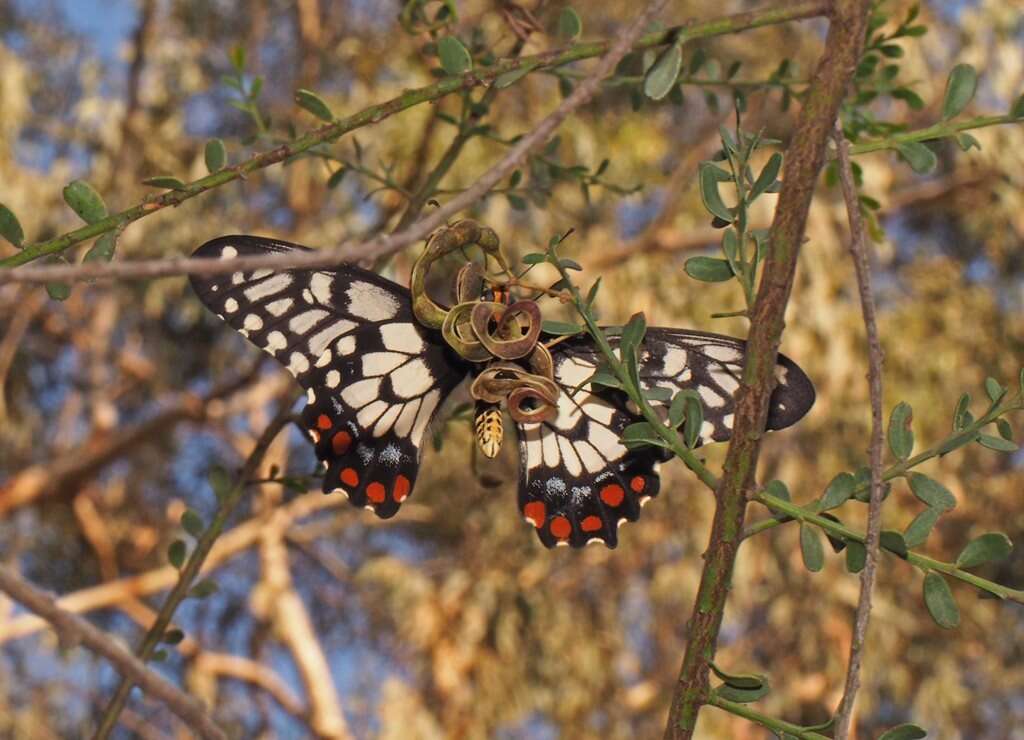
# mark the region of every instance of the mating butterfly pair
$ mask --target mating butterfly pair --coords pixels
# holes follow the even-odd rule
[[[438,332],[422,327],[414,317],[408,289],[366,270],[346,265],[334,270],[261,270],[192,278],[192,285],[203,303],[252,342],[283,364],[306,390],[308,401],[301,418],[327,468],[322,487],[325,493],[341,490],[357,506],[369,508],[382,518],[392,517],[414,488],[425,433],[446,397],[466,378],[483,368],[455,355]],[[551,346],[555,382],[560,386],[557,413],[551,422],[517,424],[520,454],[519,510],[548,548],[560,543],[578,547],[598,540],[615,548],[620,523],[637,520],[641,506],[659,491],[658,464],[668,456],[656,447],[628,450],[619,440],[624,427],[640,419],[622,392],[585,383],[601,362],[590,338],[580,335]],[[640,378],[644,388],[696,389],[705,411],[699,442],[728,440],[733,426],[733,392],[738,388],[744,352],[743,341],[715,334],[650,327],[640,349]],[[798,421],[814,403],[814,388],[802,369],[780,354],[777,367],[778,385],[772,397],[767,429],[781,429]],[[254,236],[225,236],[206,243],[193,256],[218,259],[304,250],[301,246]]]

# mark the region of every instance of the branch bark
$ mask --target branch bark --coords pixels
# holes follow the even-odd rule
[[[113,638],[83,619],[58,607],[54,599],[23,579],[9,567],[0,564],[0,590],[48,622],[58,634],[64,644],[82,644],[108,660],[132,685],[139,685],[146,693],[162,702],[202,737],[217,740],[226,740],[227,736],[214,722],[201,704],[158,674],[146,667],[142,661],[115,642]]]
[[[735,424],[720,483],[716,491],[716,510],[697,598],[689,625],[689,640],[671,704],[665,735],[667,740],[692,739],[700,707],[708,702],[710,694],[708,662],[714,655],[738,547],[742,538],[747,499],[756,488],[755,473],[769,408],[769,400],[776,383],[774,368],[784,326],[784,314],[791,290],[812,196],[825,155],[825,145],[863,46],[870,4],[869,0],[835,0],[824,50],[787,152],[782,189],[769,237],[770,246],[752,313],[742,380],[736,395]]]

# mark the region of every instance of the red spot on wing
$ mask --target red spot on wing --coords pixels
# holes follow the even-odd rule
[[[546,519],[546,505],[541,501],[534,501],[527,504],[523,510],[524,515],[535,527],[540,528],[544,523]]]
[[[325,414],[319,414],[317,421],[317,427],[322,430],[327,430],[332,427],[332,423],[330,418]]]
[[[411,487],[409,479],[406,476],[399,474],[395,480],[392,493],[393,498],[396,502],[400,503],[408,497]]]
[[[625,493],[621,485],[614,482],[603,487],[600,492],[600,497],[603,502],[609,506],[616,507],[620,505],[624,499]]]
[[[645,486],[645,481],[643,476],[637,475],[632,478],[630,482],[630,487],[635,493],[639,493],[643,491]]]
[[[603,523],[600,517],[595,515],[591,515],[584,518],[580,525],[582,530],[586,532],[591,532],[599,530],[603,527]]]
[[[386,495],[386,489],[382,483],[374,481],[367,485],[366,490],[367,499],[375,503],[380,503],[384,502]]]
[[[332,437],[332,448],[335,454],[342,455],[348,450],[352,440],[351,435],[345,431],[339,431]]]
[[[553,536],[559,539],[566,539],[571,535],[572,527],[568,519],[562,516],[558,516],[553,518],[550,524],[550,530]]]
[[[357,472],[354,468],[349,467],[342,470],[340,476],[341,482],[350,487],[354,487],[358,485],[359,481],[359,476]]]

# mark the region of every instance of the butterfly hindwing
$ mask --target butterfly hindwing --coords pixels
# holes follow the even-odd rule
[[[617,526],[623,521],[635,521],[643,504],[659,490],[658,463],[670,456],[666,450],[651,447],[629,450],[619,440],[626,426],[642,419],[621,391],[594,387],[585,382],[600,365],[600,355],[588,337],[577,337],[552,347],[556,380],[561,388],[556,419],[550,422],[519,425],[520,469],[519,505],[522,516],[535,526],[542,542],[549,547],[561,543],[577,547],[600,540],[610,547],[617,545]],[[744,342],[720,335],[671,329],[651,328],[647,331],[639,356],[640,383],[648,390],[656,386],[675,392],[689,388],[698,391],[705,416],[698,442],[725,441],[731,434],[734,409],[733,397],[742,372]],[[781,354],[777,366],[778,385],[772,397],[767,429],[780,429],[795,423],[810,409],[815,397],[813,386],[800,368]],[[667,417],[667,403],[652,403],[663,417]]]
[[[371,507],[379,517],[392,517],[411,490],[418,472],[421,443],[426,429],[445,397],[464,378],[469,367],[450,352],[439,336],[423,329],[412,315],[409,292],[404,287],[358,267],[346,265],[330,270],[251,271],[192,278],[192,284],[203,303],[252,342],[283,364],[307,391],[308,402],[301,419],[313,440],[318,458],[328,465],[322,489],[326,492],[342,490],[354,505]],[[225,236],[206,243],[194,253],[197,258],[220,258],[277,253],[306,248],[284,242],[251,236]]]

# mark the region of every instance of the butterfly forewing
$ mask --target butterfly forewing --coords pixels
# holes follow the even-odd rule
[[[581,337],[558,344],[552,348],[556,380],[561,388],[556,419],[550,422],[518,425],[521,465],[519,500],[521,515],[534,526],[546,547],[564,543],[576,547],[598,540],[613,548],[617,543],[617,527],[624,521],[635,521],[643,504],[659,490],[658,463],[668,457],[667,451],[650,446],[628,451],[619,438],[626,426],[642,419],[622,392],[585,383],[601,362],[599,354],[589,338]],[[641,385],[647,390],[657,387],[668,389],[673,394],[684,389],[695,389],[700,396],[704,415],[698,442],[724,441],[730,438],[734,413],[733,394],[738,387],[743,365],[744,342],[725,336],[671,329],[649,328],[639,352]],[[808,411],[816,397],[811,382],[795,363],[780,354],[776,374],[780,382],[772,397],[767,429],[779,429],[791,425]],[[655,402],[655,409],[666,419],[668,402]]]
[[[344,266],[331,270],[251,271],[192,278],[192,284],[203,303],[252,342],[283,364],[307,391],[308,403],[302,413],[303,422],[313,440],[318,457],[328,465],[323,485],[325,493],[341,489],[355,505],[371,507],[381,518],[394,515],[416,481],[423,435],[442,401],[465,376],[468,366],[447,349],[440,337],[421,328],[412,314],[409,293],[404,287],[358,267]],[[196,257],[217,259],[306,249],[294,244],[250,236],[227,236],[206,243],[195,252]]]

